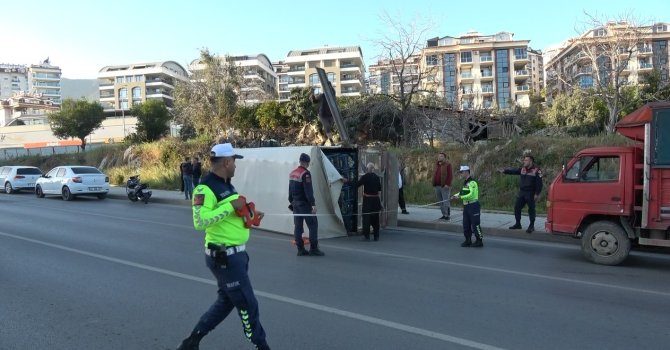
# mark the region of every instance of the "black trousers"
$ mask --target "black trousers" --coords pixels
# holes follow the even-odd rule
[[[398,201],[400,209],[404,211],[406,210],[406,204],[405,202],[403,188],[400,188],[399,190],[399,194]]]
[[[381,209],[382,209],[380,199],[379,197],[366,197],[364,196],[363,200],[362,215],[363,235],[368,239],[370,235],[370,225],[373,229],[373,234],[376,239],[379,239],[380,223],[379,217]]]
[[[530,223],[533,226],[536,216],[534,192],[530,191],[520,191],[517,196],[514,208],[515,219],[517,224],[521,224],[521,214],[522,208],[526,205],[528,205],[528,212]]]
[[[473,203],[464,205],[463,210],[463,224],[464,234],[466,241],[470,242],[473,233],[477,241],[482,239],[482,232],[480,224],[480,204],[478,201]]]

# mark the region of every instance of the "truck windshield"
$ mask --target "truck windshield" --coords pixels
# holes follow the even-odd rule
[[[620,160],[618,156],[609,156],[605,157],[591,156],[586,156],[580,158],[569,168],[564,177],[564,180],[571,182],[590,182],[619,181],[619,176],[620,168],[619,166]]]

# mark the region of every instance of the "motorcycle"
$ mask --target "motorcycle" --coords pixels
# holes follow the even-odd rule
[[[152,192],[147,185],[140,182],[139,175],[130,176],[126,184],[126,192],[129,199],[134,202],[141,200],[147,205],[152,194]]]

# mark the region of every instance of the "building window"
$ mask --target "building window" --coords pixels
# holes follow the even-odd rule
[[[527,52],[526,48],[516,48],[514,49],[515,59],[527,59]]]
[[[117,77],[116,78],[116,82],[117,84],[121,84],[125,83],[125,77],[121,76]]]
[[[133,99],[136,99],[141,98],[141,89],[138,87],[134,87],[132,90],[132,95]]]
[[[122,88],[120,89],[119,90],[119,99],[127,99],[128,97],[127,92],[127,88]]]
[[[319,61],[313,61],[309,62],[309,68],[315,68],[319,66]]]
[[[465,63],[472,62],[472,53],[471,51],[467,51],[465,52],[461,52],[461,63]]]
[[[312,86],[321,84],[319,79],[318,74],[314,73],[309,76],[309,84]]]
[[[121,101],[120,104],[120,108],[124,110],[127,110],[128,108],[128,101]]]
[[[602,28],[594,30],[594,37],[604,37],[606,34],[606,32],[604,28]]]
[[[327,77],[328,81],[332,83],[336,81],[336,77],[335,73],[330,72],[332,73],[327,73]]]
[[[426,65],[429,66],[433,66],[438,64],[438,59],[437,55],[428,55],[430,56],[426,56]]]

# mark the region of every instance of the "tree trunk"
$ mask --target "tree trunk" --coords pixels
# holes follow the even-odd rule
[[[84,138],[80,138],[81,142],[81,143],[80,147],[82,152],[85,151],[86,144],[86,140],[85,137]]]

